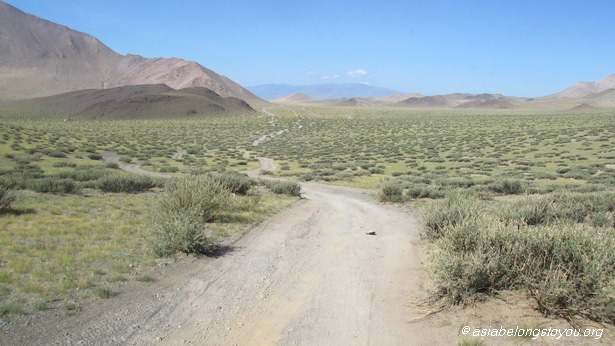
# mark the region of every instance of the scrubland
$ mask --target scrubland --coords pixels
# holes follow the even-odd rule
[[[64,121],[61,117],[41,118],[35,114],[3,114],[0,123],[0,260],[0,314],[11,314],[58,308],[72,312],[84,298],[110,298],[117,285],[127,281],[150,282],[155,280],[155,268],[173,260],[174,255],[181,252],[199,255],[217,251],[218,242],[294,203],[298,193],[281,189],[275,184],[260,182],[237,173],[242,170],[258,168],[258,161],[244,150],[270,126],[265,119],[236,117],[198,120],[88,121]],[[208,213],[195,220],[194,207],[187,202],[194,190],[177,190],[183,184],[208,193],[193,198],[209,205]],[[132,174],[119,169],[119,164],[137,164],[144,170],[167,174],[168,179]],[[111,152],[120,155],[119,163],[105,162],[102,157]],[[173,196],[180,201],[173,206],[170,202]],[[180,229],[180,225],[190,226],[190,230]]]
[[[615,113],[607,110],[584,113],[531,110],[428,110],[296,107],[286,109],[288,127],[301,122],[303,127],[260,148],[260,154],[275,159],[281,169],[274,174],[306,181],[314,180],[349,186],[378,188],[378,197],[382,202],[410,203],[421,211],[424,236],[429,240],[429,269],[435,288],[434,298],[439,304],[468,304],[506,290],[515,290],[527,293],[545,315],[554,315],[574,321],[575,317],[584,317],[598,322],[615,323],[615,295]]]
[[[393,108],[336,108],[273,105],[258,117],[224,117],[195,120],[62,121],[61,117],[43,118],[20,114],[3,114],[0,123],[0,199],[2,231],[0,238],[0,314],[61,306],[70,311],[78,306],[80,297],[112,297],[114,285],[127,280],[152,281],[154,268],[177,252],[206,253],[215,247],[216,241],[297,201],[298,184],[258,181],[237,175],[238,171],[258,168],[257,156],[275,159],[277,170],[264,173],[270,177],[377,189],[376,198],[383,202],[408,203],[421,211],[424,236],[429,240],[429,267],[436,290],[433,295],[438,304],[467,304],[505,290],[525,291],[545,314],[569,318],[580,315],[599,322],[614,323],[615,299],[615,113],[606,110],[581,113],[534,110],[424,110]],[[117,163],[103,162],[103,154],[110,152],[120,155],[120,164],[138,164],[142,169],[171,175],[171,179],[140,176],[121,171]],[[182,230],[170,240],[169,230]],[[216,196],[202,197],[213,191]]]

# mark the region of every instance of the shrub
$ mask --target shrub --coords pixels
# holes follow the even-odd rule
[[[379,200],[385,202],[404,202],[403,190],[403,186],[401,182],[395,178],[391,180],[387,180],[382,183],[379,195]]]
[[[294,196],[298,197],[301,196],[301,186],[298,182],[287,181],[267,180],[265,184],[269,190],[276,194],[284,194],[290,196]]]
[[[425,230],[424,235],[429,239],[437,239],[443,236],[450,228],[472,222],[476,222],[485,211],[485,207],[480,201],[465,194],[456,193],[441,201],[434,202],[423,216],[422,220]]]
[[[120,192],[133,193],[146,191],[158,185],[151,177],[139,175],[108,175],[110,176],[105,176],[99,179],[96,186],[101,190],[105,192],[122,193]]]
[[[164,166],[159,169],[159,172],[166,173],[175,173],[179,171],[180,170],[178,167],[174,166]]]
[[[36,192],[42,193],[63,194],[78,194],[81,190],[80,186],[74,181],[69,179],[65,179],[54,177],[46,177],[46,178],[30,180],[26,182],[26,187]]]
[[[485,214],[486,208],[468,217],[461,216],[459,209],[463,204],[458,198],[454,204],[450,198],[435,204],[425,215],[438,222],[426,223],[427,231],[437,229],[430,265],[439,289],[439,295],[454,304],[465,304],[483,296],[493,294],[501,290],[524,289],[534,298],[543,314],[566,317],[583,316],[598,322],[615,323],[615,302],[612,297],[615,272],[615,239],[612,230],[613,193],[572,194],[567,193],[528,199],[510,204],[492,214]]]
[[[533,226],[543,224],[554,218],[553,211],[553,201],[547,198],[539,198],[531,200],[525,199],[525,200],[513,202],[511,204],[500,209],[499,213],[501,221],[507,225],[511,224],[516,225],[526,225]]]
[[[59,161],[61,162],[55,162],[53,165],[53,167],[59,168],[66,167],[74,168],[77,167],[77,164],[73,162]]]
[[[211,174],[211,179],[219,183],[220,184],[232,193],[235,193],[245,195],[248,191],[255,183],[255,181],[243,174],[231,173],[218,174],[214,173],[215,174]]]
[[[164,195],[155,211],[150,225],[152,249],[157,256],[168,256],[177,252],[192,253],[205,253],[211,248],[213,241],[205,232],[205,223],[212,220],[218,211],[228,205],[230,198],[230,192],[219,183],[206,176],[193,176],[170,182]]]
[[[81,167],[75,170],[59,172],[53,176],[64,179],[70,179],[76,181],[82,182],[93,181],[101,178],[109,174],[108,172],[103,169],[96,167]]]
[[[514,195],[523,194],[527,188],[526,184],[523,180],[517,179],[504,179],[498,180],[487,186],[489,187],[487,188],[493,192],[508,195]]]
[[[13,191],[11,191],[6,183],[2,181],[0,181],[0,211],[10,210],[12,206],[16,199],[16,196]]]
[[[429,198],[438,199],[446,197],[446,192],[434,186],[423,184],[418,183],[416,184],[409,184],[406,192],[406,196],[410,198]]]

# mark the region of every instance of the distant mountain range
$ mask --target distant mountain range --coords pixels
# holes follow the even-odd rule
[[[230,79],[204,67],[196,62],[175,58],[146,58],[136,55],[120,55],[92,36],[65,27],[23,12],[0,0],[0,100],[23,99],[52,95],[69,91],[98,88],[103,89],[126,85],[165,84],[175,89],[194,87],[204,87],[212,90],[223,97],[236,97],[248,102],[259,101],[257,97]]]
[[[271,84],[267,84],[248,87],[250,91],[261,98],[269,101],[293,94],[304,94],[312,98],[319,100],[342,98],[365,97],[382,97],[400,94],[401,92],[390,89],[362,84],[329,84],[307,85]]]

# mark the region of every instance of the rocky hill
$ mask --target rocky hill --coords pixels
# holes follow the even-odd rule
[[[60,114],[69,119],[145,119],[199,117],[232,114],[236,115],[256,112],[245,101],[232,97],[222,97],[208,88],[194,87],[177,90],[163,84],[157,85],[134,85],[103,89],[92,89],[80,90],[46,97],[23,100],[17,100],[6,102],[0,105],[0,109],[9,109],[41,114]]]
[[[0,100],[23,99],[52,95],[75,90],[109,88],[127,85],[159,84],[163,83],[175,89],[190,87],[204,87],[212,90],[222,97],[235,97],[248,102],[261,101],[258,97],[231,80],[195,62],[176,58],[146,58],[136,55],[120,55],[92,36],[23,12],[8,4],[0,1]]]

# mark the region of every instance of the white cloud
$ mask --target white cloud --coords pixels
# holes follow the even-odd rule
[[[321,76],[321,79],[326,80],[332,79],[336,79],[340,77],[338,74],[333,74],[335,75],[327,75]]]
[[[368,73],[366,70],[362,69],[355,69],[357,70],[348,71],[347,74],[352,77],[363,77],[367,75]]]

